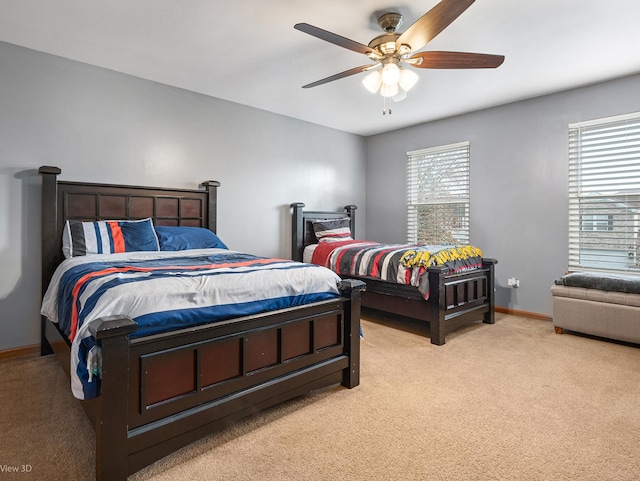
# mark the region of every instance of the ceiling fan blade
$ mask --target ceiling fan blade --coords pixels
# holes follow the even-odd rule
[[[410,46],[412,51],[416,51],[422,48],[450,24],[469,7],[473,4],[475,0],[442,0],[407,29],[396,41],[396,49],[399,49],[401,45],[405,44]]]
[[[336,80],[350,76],[370,69],[377,66],[377,64],[372,64],[353,68],[348,70],[331,76],[317,81],[303,86],[302,88],[309,88],[317,86]]]
[[[360,53],[367,55],[376,53],[371,48],[366,45],[357,42],[306,23],[299,23],[293,26],[296,29],[303,32],[339,46]]]
[[[426,51],[414,55],[408,60],[421,58],[422,61],[413,65],[414,67],[421,68],[444,69],[461,69],[484,68],[498,68],[503,62],[505,57],[501,55],[484,54],[463,52],[431,51]]]

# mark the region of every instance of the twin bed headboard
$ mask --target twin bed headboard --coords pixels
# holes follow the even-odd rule
[[[348,205],[344,207],[344,211],[304,211],[305,203],[297,202],[290,205],[293,210],[292,217],[292,259],[298,261],[302,261],[304,248],[308,245],[317,243],[312,221],[323,219],[337,219],[349,217],[350,221],[351,236],[355,239],[355,211],[358,207],[354,205]]]

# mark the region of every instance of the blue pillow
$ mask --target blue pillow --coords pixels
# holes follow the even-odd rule
[[[208,229],[197,227],[167,226],[154,226],[158,237],[161,252],[162,251],[176,251],[193,249],[214,248],[219,248],[228,249],[228,247],[219,239],[217,235]]]

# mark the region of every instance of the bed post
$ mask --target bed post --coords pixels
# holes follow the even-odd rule
[[[293,209],[292,224],[292,237],[291,256],[294,261],[302,261],[302,249],[304,245],[304,228],[303,209],[306,205],[301,202],[290,203],[290,207]]]
[[[355,219],[355,211],[358,207],[355,205],[348,205],[344,207],[344,208],[348,215],[350,219],[350,223],[351,237],[356,240],[355,227],[356,224]]]
[[[207,228],[213,232],[217,234],[217,189],[221,184],[220,182],[212,180],[201,182],[201,186],[205,188],[208,192],[208,211]]]
[[[499,262],[495,259],[491,258],[483,258],[482,261],[483,268],[487,270],[487,302],[489,306],[489,310],[485,313],[483,322],[489,324],[495,324],[495,265]]]
[[[430,319],[429,324],[431,343],[439,346],[445,344],[445,338],[446,334],[444,325],[445,321],[446,304],[445,299],[445,277],[448,270],[445,266],[434,266],[426,268],[429,278],[429,297],[427,301]]]
[[[128,411],[130,378],[129,373],[129,335],[137,330],[137,324],[129,318],[113,317],[98,320],[95,324],[90,327],[91,334],[102,344],[102,363],[100,405],[95,421],[96,441],[96,481],[126,481],[129,472],[128,459],[128,423],[129,415]]]
[[[42,267],[41,278],[41,294],[44,296],[56,266],[56,254],[55,250],[57,231],[57,177],[61,172],[60,168],[52,166],[41,166],[38,171],[42,178],[41,209],[42,209],[41,218],[41,263]],[[46,337],[46,320],[44,316],[41,316],[41,355],[53,354],[53,350]]]
[[[342,297],[350,297],[349,308],[345,310],[345,315],[346,337],[345,342],[349,352],[349,368],[344,371],[342,385],[350,389],[359,385],[360,373],[360,322],[361,300],[361,291],[366,290],[366,284],[362,281],[351,279],[345,279],[339,283],[339,287]]]

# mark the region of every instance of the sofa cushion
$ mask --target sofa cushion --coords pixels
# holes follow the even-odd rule
[[[555,285],[563,285],[569,287],[576,287],[606,291],[637,294],[640,294],[640,276],[636,275],[613,274],[609,273],[583,272],[576,272],[565,275],[560,279],[555,281]]]
[[[626,293],[611,291],[606,291],[595,289],[590,289],[578,287],[570,287],[559,285],[552,285],[551,290],[553,296],[581,300],[612,304],[616,304],[640,308],[640,294]]]

